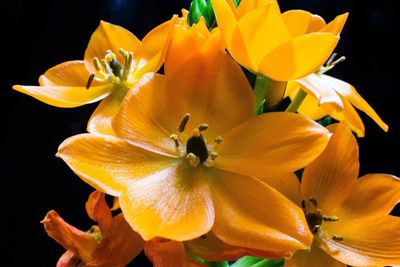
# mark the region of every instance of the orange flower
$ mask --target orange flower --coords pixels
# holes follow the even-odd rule
[[[368,103],[361,97],[353,86],[343,81],[327,75],[318,73],[313,73],[305,77],[298,79],[294,82],[290,82],[287,88],[286,95],[290,95],[293,100],[298,92],[300,86],[307,94],[307,95],[297,111],[302,114],[314,120],[318,120],[325,116],[329,115],[339,121],[345,120],[353,131],[360,137],[363,137],[365,133],[365,127],[360,117],[354,107],[355,107],[364,112],[376,122],[384,131],[388,131],[388,127],[382,120]]]
[[[53,210],[47,213],[42,222],[48,235],[54,239],[64,247],[67,251],[62,255],[57,264],[57,267],[73,267],[77,266],[82,267],[121,267],[126,265],[137,255],[142,251],[144,242],[140,236],[132,230],[125,220],[122,214],[113,217],[106,203],[104,194],[95,190],[90,196],[86,204],[86,209],[90,218],[98,222],[98,226],[93,226],[88,232],[84,232],[68,224]]]
[[[340,33],[347,18],[347,13],[336,17],[333,21],[326,25],[322,18],[302,10],[292,10],[281,14],[277,2],[273,0],[264,0],[260,1],[248,0],[242,0],[237,9],[232,0],[212,0],[217,21],[227,49],[234,59],[249,70],[277,81],[288,81],[303,77],[317,70],[329,57],[338,43]]]
[[[285,263],[285,267],[302,267],[331,266],[343,267],[347,265],[356,266],[383,266],[400,264],[400,218],[388,215],[393,208],[400,200],[400,180],[396,177],[385,174],[369,174],[357,179],[359,169],[358,152],[358,146],[355,138],[344,122],[333,127],[334,133],[325,150],[318,158],[304,169],[301,186],[295,178],[288,183],[286,194],[303,207],[310,230],[314,233],[314,241],[311,249],[296,252],[294,256]]]
[[[311,235],[307,228],[303,213],[299,208],[274,189],[260,181],[302,168],[314,159],[324,148],[330,136],[329,132],[318,124],[299,115],[291,113],[271,113],[253,118],[254,100],[251,88],[240,67],[224,52],[210,58],[208,54],[195,56],[188,60],[170,75],[148,74],[129,92],[112,123],[116,136],[85,134],[70,137],[59,146],[58,154],[84,181],[109,194],[120,197],[121,208],[128,222],[145,240],[160,237],[178,241],[189,240],[207,233],[212,227],[215,234],[223,241],[234,246],[277,252],[288,252],[307,247],[311,241]]]
[[[48,104],[59,107],[75,107],[94,102],[104,99],[97,108],[91,118],[88,125],[88,131],[109,134],[113,134],[110,121],[117,111],[122,100],[127,93],[144,73],[157,71],[163,63],[165,51],[171,30],[177,17],[173,17],[170,21],[164,23],[150,31],[141,42],[131,33],[122,27],[101,21],[99,26],[92,35],[84,56],[84,60],[77,60],[64,62],[46,71],[39,79],[40,86],[28,86],[14,85],[13,89],[29,95]]]

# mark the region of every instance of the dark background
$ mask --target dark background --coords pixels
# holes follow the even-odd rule
[[[56,209],[64,219],[81,229],[88,229],[92,223],[87,216],[83,205],[92,189],[73,174],[62,160],[55,157],[58,145],[69,136],[85,131],[86,123],[96,104],[72,109],[62,109],[49,106],[11,89],[13,84],[36,85],[39,75],[52,66],[68,60],[81,59],[91,34],[102,20],[121,25],[141,38],[153,27],[168,19],[182,8],[188,8],[189,0],[172,1],[106,0],[71,1],[43,1],[15,0],[1,6],[2,38],[3,43],[0,99],[1,103],[1,172],[0,176],[3,208],[1,218],[2,226],[1,253],[5,253],[0,260],[2,266],[54,266],[64,249],[47,236],[39,222],[50,209]],[[287,1],[280,0],[282,10],[301,8],[319,14],[329,21],[339,14],[349,10],[350,16],[341,36],[341,40],[336,52],[346,56],[347,60],[330,73],[353,84],[364,97],[390,126],[389,132],[385,133],[367,117],[362,114],[366,129],[366,137],[359,140],[360,147],[361,175],[370,172],[383,172],[400,176],[398,151],[400,142],[398,75],[398,44],[394,39],[398,32],[394,1],[318,0]],[[142,255],[140,261],[146,260]]]

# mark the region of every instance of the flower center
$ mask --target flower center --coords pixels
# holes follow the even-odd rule
[[[307,201],[302,200],[302,206],[308,226],[311,232],[314,234],[318,233],[319,229],[320,229],[323,222],[334,222],[339,220],[338,216],[333,216],[323,215],[321,210],[318,206],[318,203],[316,199],[312,198]],[[336,235],[334,235],[333,239],[339,237]]]
[[[123,58],[123,64],[119,63],[116,56],[111,50],[107,50],[104,58],[100,60],[96,57],[93,59],[93,63],[97,73],[92,73],[89,77],[86,88],[89,89],[94,79],[100,82],[105,82],[105,81],[117,83],[128,81],[130,73],[134,71],[133,53],[124,50],[120,47],[119,52]]]
[[[215,145],[208,145],[202,133],[204,131],[208,129],[208,124],[202,123],[196,128],[194,128],[190,136],[187,140],[184,150],[180,150],[181,144],[182,136],[174,133],[169,136],[174,142],[176,147],[179,151],[182,157],[185,157],[192,166],[197,167],[200,163],[208,167],[213,166],[214,162],[218,155],[218,153],[212,150],[223,141],[221,136],[217,136],[214,141],[215,141]],[[190,118],[190,114],[186,113],[183,117],[179,125],[178,129],[179,133],[183,133]]]

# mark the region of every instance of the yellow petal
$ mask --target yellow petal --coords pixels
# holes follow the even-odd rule
[[[259,66],[259,70],[262,75],[269,77],[275,80],[283,81],[294,80],[314,72],[327,60],[333,51],[337,44],[339,39],[336,35],[329,33],[323,33],[317,32],[300,36],[289,41],[279,46],[266,55],[261,61]]]
[[[323,32],[328,32],[333,33],[339,36],[347,20],[349,13],[345,13],[343,14],[338,16],[332,21],[321,29],[318,31]]]
[[[74,172],[86,182],[101,191],[114,196],[118,196],[125,186],[135,180],[147,176],[164,168],[176,160],[169,158],[130,145],[118,138],[112,136],[88,134],[82,134],[68,138],[60,145],[57,155],[65,161]]]
[[[343,104],[340,97],[336,92],[334,87],[330,83],[325,80],[323,76],[313,73],[295,81],[300,85],[303,90],[312,95],[317,99],[319,105],[323,105],[328,104],[334,107],[337,111],[341,111],[343,108]]]
[[[383,216],[368,217],[358,220],[340,221],[328,224],[325,230],[320,233],[321,248],[338,260],[348,265],[355,266],[372,266],[376,265],[380,266],[395,265],[399,265],[400,261],[400,218],[387,215]],[[340,236],[344,240],[338,241],[333,238],[333,235]]]
[[[91,116],[88,123],[87,127],[87,131],[91,133],[97,133],[109,135],[116,135],[113,130],[111,124],[112,120],[119,110],[121,103],[125,96],[125,90],[122,90],[122,88],[119,88],[106,98],[102,101],[100,103],[95,110]]]
[[[283,20],[279,11],[271,5],[269,5],[261,9],[258,9],[248,13],[239,19],[238,25],[248,52],[249,53],[251,62],[253,66],[258,66],[262,59],[275,48],[285,43],[291,39],[291,36]],[[228,50],[232,55],[236,60],[236,55],[228,47]],[[234,42],[232,46],[236,45]],[[238,62],[241,63],[240,58]]]
[[[196,239],[184,242],[185,248],[187,252],[191,255],[195,255],[207,261],[233,261],[248,255],[265,258],[280,258],[285,257],[290,255],[289,253],[285,254],[278,254],[266,251],[233,246],[228,244],[224,242],[220,239],[211,231],[210,232]]]
[[[161,237],[178,241],[189,240],[198,237],[211,229],[214,221],[214,209],[206,179],[204,169],[200,168],[194,168],[185,161],[180,164],[173,165],[161,171],[157,172],[143,179],[131,182],[127,190],[122,193],[120,197],[120,205],[126,219],[135,231],[137,231],[146,241],[156,237]]]
[[[87,68],[84,61],[76,60],[64,62],[53,67],[47,70],[39,79],[40,85],[45,86],[55,86],[78,87],[85,87],[87,84],[90,74],[91,74]],[[98,85],[94,79],[91,85],[95,86]]]
[[[329,107],[329,105],[325,105],[322,107],[318,105],[318,100],[313,97],[314,96],[308,95],[307,95],[305,99],[303,101],[298,110],[298,113],[304,115],[304,116],[313,120],[318,120],[330,114],[331,113],[333,108]]]
[[[88,67],[94,72],[93,61],[94,57],[100,59],[104,58],[107,50],[111,50],[117,57],[117,61],[123,64],[124,60],[122,56],[119,52],[120,48],[133,53],[134,57],[134,60],[139,58],[143,56],[143,48],[141,43],[132,33],[120,26],[115,25],[101,20],[100,24],[91,37],[89,43],[85,52],[84,59]]]
[[[104,237],[99,245],[93,253],[93,259],[88,264],[88,266],[126,266],[130,262],[143,250],[144,242],[142,238],[137,233],[133,231],[129,224],[124,220],[124,215],[121,213],[115,217],[114,217],[108,230],[102,233]]]
[[[303,212],[300,208],[271,187],[250,176],[246,176],[217,169],[212,169],[209,181],[215,208],[215,223],[213,229],[214,233],[223,241],[231,245],[245,248],[263,250],[275,254],[284,254],[293,252],[294,250],[307,248],[312,243],[312,235],[309,231]]]
[[[385,174],[368,174],[358,179],[351,193],[348,197],[334,212],[337,216],[349,219],[360,217],[383,215],[389,214],[397,203],[400,202],[400,179],[394,176]]]
[[[226,2],[228,1],[222,0],[211,0],[214,11],[218,25],[218,27],[220,30],[225,43],[226,44],[230,43],[231,37],[236,26],[237,20],[234,12],[234,8],[229,5],[233,5],[233,1],[230,1],[230,4]]]
[[[242,0],[239,5],[237,9],[237,17],[239,18],[252,11],[256,9],[264,8],[265,7],[269,5],[273,5],[276,10],[279,11],[279,6],[276,0]]]
[[[309,23],[308,28],[306,31],[306,33],[309,33],[319,31],[323,28],[326,24],[324,19],[318,15],[313,14]]]
[[[305,168],[302,179],[301,187],[304,200],[315,199],[318,203],[318,207],[327,215],[342,202],[347,196],[351,192],[353,184],[355,183],[358,176],[359,167],[358,154],[358,145],[356,140],[352,133],[345,123],[341,123],[336,128],[333,135],[326,148],[317,159]]]
[[[306,33],[309,27],[309,25],[312,20],[313,16],[310,12],[302,10],[290,10],[288,11],[287,11],[282,14],[282,18],[284,21],[286,25],[292,36],[292,37],[296,37],[302,35]]]
[[[363,123],[360,117],[355,109],[351,104],[345,97],[340,95],[344,107],[342,111],[341,112],[337,112],[333,110],[331,114],[330,114],[335,120],[342,121],[346,121],[346,122],[352,130],[356,133],[358,137],[363,137],[365,133],[365,128]]]
[[[153,151],[171,155],[177,155],[175,144],[169,136],[174,133],[178,133],[178,127],[184,115],[189,112],[191,116],[182,137],[182,143],[186,144],[185,136],[189,136],[194,128],[198,127],[202,123],[208,123],[209,129],[203,133],[206,139],[211,140],[251,117],[254,103],[254,99],[251,88],[240,67],[229,55],[220,53],[216,58],[200,55],[187,61],[174,73],[168,77],[155,74],[147,74],[127,96],[113,122],[113,127],[118,136],[132,143]]]
[[[90,261],[92,257],[92,252],[96,249],[97,245],[97,241],[88,233],[80,230],[71,225],[66,222],[60,217],[56,211],[52,210],[46,214],[45,218],[41,221],[48,235],[56,241],[66,249],[74,253],[78,258],[84,262]]]
[[[108,96],[114,89],[112,85],[108,85],[92,87],[88,89],[84,87],[77,87],[55,86],[28,86],[14,85],[12,88],[20,92],[31,96],[47,104],[58,107],[68,108],[80,106],[98,101]]]
[[[338,261],[322,250],[317,246],[316,247],[315,242],[310,250],[301,250],[295,253],[293,257],[285,261],[285,267],[346,267],[346,265]]]
[[[286,112],[271,112],[260,116],[241,124],[229,132],[222,136],[224,139],[218,151],[219,156],[216,161],[216,166],[228,170],[260,178],[267,177],[273,177],[300,169],[305,166],[317,157],[324,149],[329,139],[330,133],[322,126],[300,115]]]
[[[380,126],[384,131],[388,131],[388,127],[382,120],[379,116],[367,102],[361,97],[353,86],[345,82],[330,76],[326,75],[322,75],[322,77],[332,84],[332,85],[338,93],[346,97],[350,102],[353,105],[358,109],[364,112]]]

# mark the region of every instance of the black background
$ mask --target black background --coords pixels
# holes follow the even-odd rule
[[[153,27],[189,6],[189,1],[98,0],[78,1],[15,1],[1,4],[2,32],[2,42],[4,46],[1,56],[2,63],[0,96],[1,104],[1,168],[2,224],[1,253],[5,253],[0,260],[2,266],[54,266],[64,249],[47,236],[39,222],[50,209],[56,209],[65,220],[82,229],[88,229],[92,223],[85,214],[84,205],[91,188],[74,175],[63,161],[55,157],[58,145],[67,137],[85,131],[86,123],[96,104],[72,109],[62,109],[49,106],[11,89],[12,84],[35,85],[40,74],[56,64],[73,59],[81,59],[91,34],[102,20],[121,25],[141,38]],[[289,1],[281,0],[282,10],[301,8],[322,15],[328,22],[340,13],[350,11],[350,16],[341,36],[341,40],[336,52],[348,58],[330,73],[353,84],[364,97],[390,126],[389,132],[385,133],[367,117],[362,114],[366,129],[366,137],[359,140],[361,167],[360,174],[382,172],[399,176],[399,116],[398,43],[393,39],[400,33],[397,29],[398,24],[395,14],[394,1],[316,0]],[[142,255],[135,266],[145,266],[139,263],[145,259]]]

